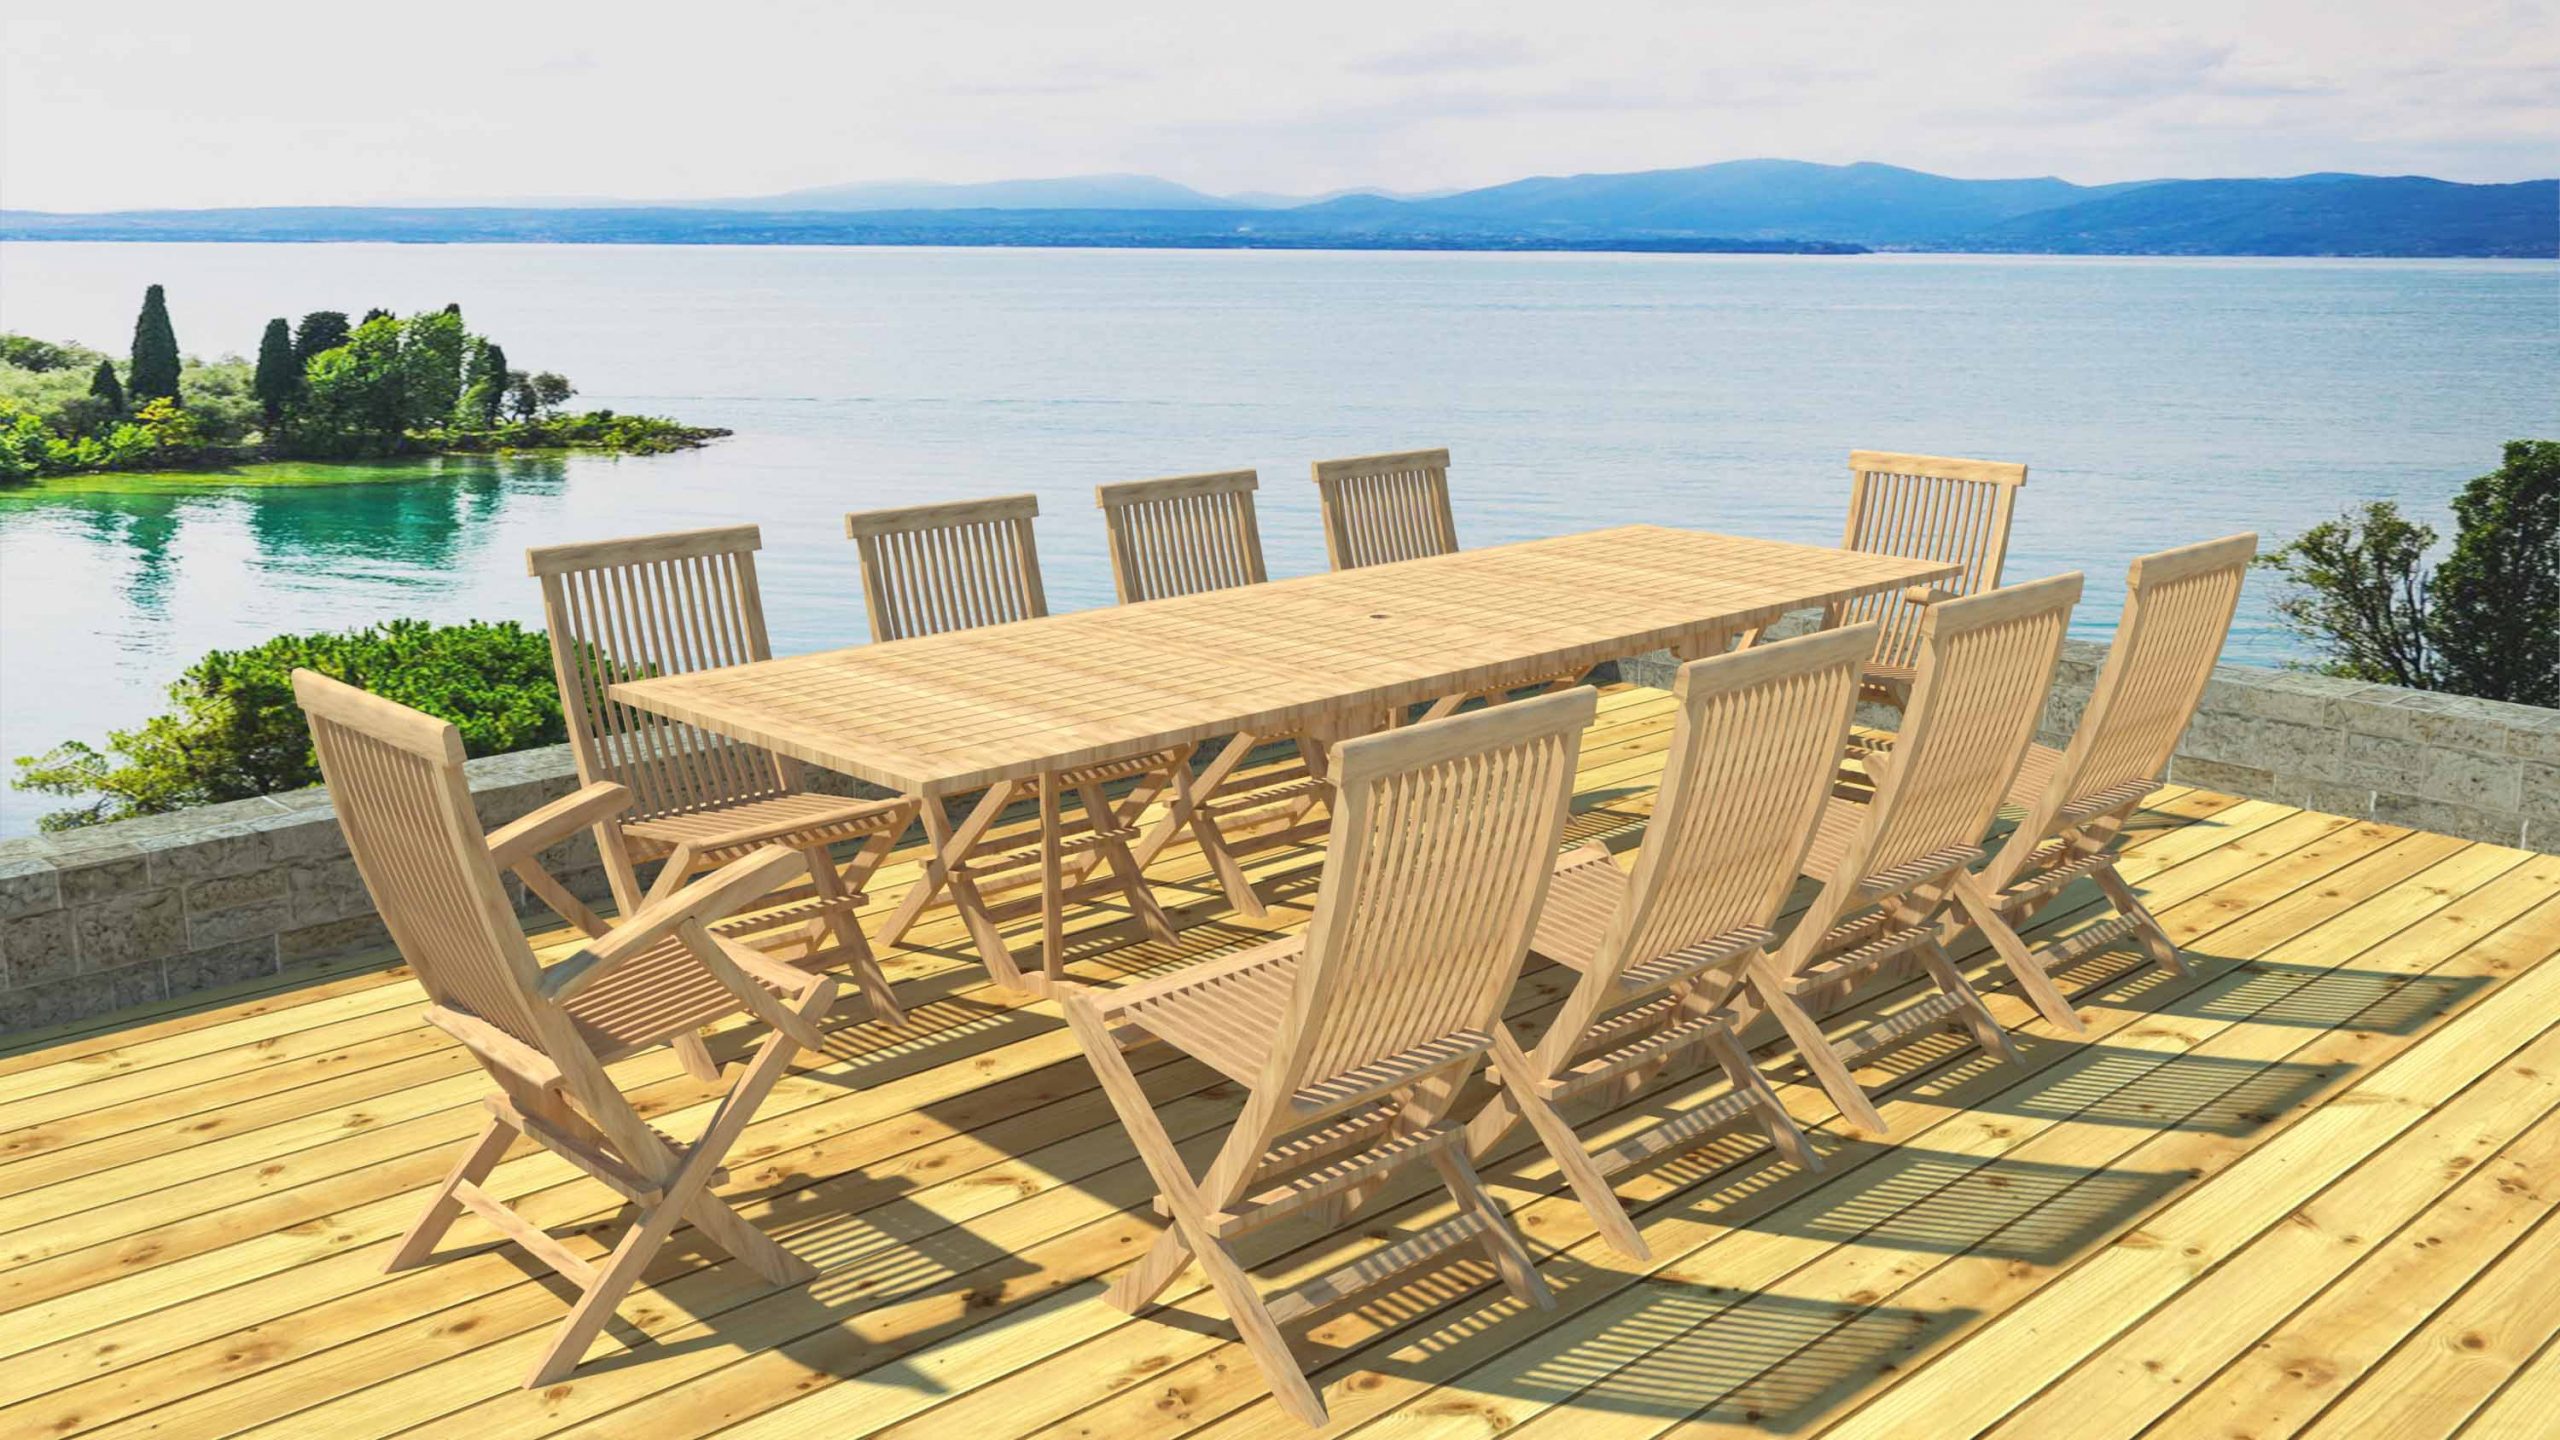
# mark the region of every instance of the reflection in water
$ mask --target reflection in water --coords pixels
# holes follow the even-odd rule
[[[382,578],[406,585],[436,585],[470,552],[486,545],[500,516],[513,496],[559,495],[565,483],[566,464],[559,456],[452,457],[435,463],[432,480],[282,487],[246,493],[248,526],[262,568],[301,572],[313,561],[367,566]]]

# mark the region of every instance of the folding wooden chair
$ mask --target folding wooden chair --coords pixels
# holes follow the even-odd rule
[[[1147,1255],[1111,1287],[1112,1302],[1135,1312],[1149,1304],[1191,1261],[1199,1263],[1284,1408],[1303,1421],[1322,1424],[1325,1412],[1278,1327],[1469,1241],[1481,1246],[1512,1293],[1543,1307],[1553,1303],[1508,1219],[1483,1190],[1449,1109],[1462,1082],[1500,1042],[1502,1016],[1554,865],[1582,731],[1595,713],[1596,693],[1586,688],[1440,722],[1349,740],[1337,749],[1338,796],[1315,914],[1307,932],[1107,995],[1064,986],[1065,1013],[1160,1192],[1158,1207],[1172,1222]],[[1240,1235],[1343,1195],[1417,1161],[1428,1162],[1458,1202],[1458,1214],[1303,1285],[1265,1299],[1229,1248]],[[1194,1176],[1128,1066],[1123,1049],[1152,1041],[1168,1042],[1250,1089],[1242,1114],[1212,1162]]]
[[[2027,466],[2020,464],[1860,450],[1851,454],[1852,487],[1842,547],[1962,565],[1962,574],[1935,587],[1952,596],[1974,596],[1999,587],[2017,493],[2026,481]],[[1916,673],[1920,604],[1903,592],[1884,592],[1832,607],[1824,618],[1824,628],[1874,621],[1881,630],[1877,650],[1870,664],[1864,698],[1904,708]]]
[[[2109,654],[2067,750],[2031,745],[2008,796],[2025,816],[1979,878],[2004,926],[1988,933],[1995,942],[2007,941],[2066,886],[2085,875],[2098,886],[2117,916],[2046,950],[2001,952],[2009,965],[2051,974],[2131,935],[2151,962],[2184,974],[2175,944],[2118,873],[2112,844],[2159,780],[2190,721],[2224,643],[2247,569],[2258,550],[2256,534],[2242,534],[2136,558],[2129,569],[2126,602]]]
[[[1524,1114],[1603,1235],[1622,1252],[1642,1260],[1650,1253],[1613,1191],[1608,1177],[1691,1147],[1740,1123],[1758,1121],[1788,1161],[1818,1169],[1804,1137],[1734,1038],[1732,1009],[1750,965],[1766,963],[1775,922],[1812,840],[1845,742],[1861,666],[1873,650],[1874,626],[1861,625],[1690,662],[1678,671],[1673,691],[1680,702],[1657,801],[1631,877],[1601,844],[1582,846],[1561,860],[1531,944],[1532,951],[1579,973],[1574,987],[1537,1047],[1522,1057],[1497,1036],[1495,1074],[1503,1090],[1470,1121],[1470,1151],[1481,1159]],[[1701,1048],[1723,1069],[1730,1093],[1602,1149],[1588,1149],[1556,1107],[1597,1090],[1624,1101],[1670,1061]],[[1763,998],[1769,1008],[1795,1005],[1782,989]]]
[[[1303,842],[1321,833],[1325,820],[1317,811],[1330,792],[1325,742],[1302,728],[1239,733],[1228,738],[1200,772],[1177,771],[1172,809],[1134,848],[1140,866],[1151,864],[1177,834],[1189,830],[1233,905],[1245,915],[1260,917],[1268,912],[1239,864],[1245,854]],[[1118,600],[1128,604],[1261,583],[1268,578],[1255,517],[1256,472],[1244,470],[1097,486],[1097,503],[1104,513]],[[1284,743],[1296,753],[1278,769],[1243,770],[1255,752]]]
[[[543,969],[517,923],[498,878],[502,867],[525,872],[538,852],[631,801],[624,785],[597,783],[483,837],[464,776],[462,742],[455,726],[305,670],[293,682],[351,852],[386,927],[431,1000],[425,1017],[469,1049],[499,1087],[485,1102],[491,1116],[387,1261],[393,1271],[421,1264],[464,1209],[478,1215],[573,1284],[582,1294],[524,1383],[532,1388],[565,1379],[668,1236],[685,1220],[772,1285],[797,1285],[815,1275],[709,1191],[724,1178],[720,1163],[799,1048],[821,1047],[820,1025],[836,994],[833,980],[775,961],[736,940],[733,914],[808,871],[805,853],[768,845],[645,905],[567,959]],[[657,1043],[672,1044],[742,1012],[771,1028],[694,1142],[683,1146],[653,1130],[607,1074],[609,1063]],[[587,1261],[482,1187],[520,1133],[623,1196],[636,1213],[602,1265]]]
[[[747,525],[530,549],[527,568],[540,582],[556,675],[581,782],[621,784],[632,796],[630,807],[593,826],[618,908],[626,917],[700,873],[777,842],[809,858],[809,881],[768,917],[757,943],[807,969],[843,960],[877,1016],[895,1025],[905,1018],[857,919],[868,879],[917,816],[914,801],[830,796],[806,788],[801,764],[791,758],[622,705],[608,694],[615,683],[771,658],[754,561],[761,532]],[[635,865],[651,859],[665,860],[652,890],[641,890]],[[681,1047],[694,1070],[707,1078],[708,1053],[691,1044]],[[829,846],[857,847],[841,868],[830,859]],[[563,915],[599,934],[581,906]],[[558,909],[565,896],[544,896]]]
[[[1906,718],[1870,800],[1836,796],[1827,802],[1801,870],[1823,884],[1773,961],[1753,961],[1746,972],[1808,1067],[1849,1121],[1878,1134],[1886,1127],[1844,1062],[1908,1040],[1945,1021],[1962,1027],[1988,1052],[2012,1057],[2010,1041],[1939,942],[1938,921],[1949,913],[1970,924],[2006,929],[1970,869],[2035,731],[2082,575],[2073,573],[1923,607],[1918,624],[1916,678]],[[1888,964],[1912,959],[1937,987],[1933,994],[1836,1043],[1806,1015]],[[2040,970],[2012,964],[2022,990],[2044,1017],[2075,1035],[2085,1029]]]
[[[1311,473],[1319,491],[1322,523],[1331,570],[1338,571],[1456,553],[1458,549],[1447,479],[1451,453],[1445,448],[1314,462]],[[1584,677],[1574,674],[1529,675],[1499,687],[1440,697],[1419,717],[1427,721],[1446,717],[1473,700],[1498,702],[1515,690],[1534,686],[1548,692],[1576,687]]]
[[[1170,942],[1174,928],[1149,889],[1129,843],[1142,835],[1137,820],[1189,767],[1190,746],[1044,773],[1034,781],[1004,781],[988,788],[957,826],[939,799],[920,807],[930,847],[924,881],[913,888],[883,929],[883,943],[896,944],[932,897],[947,888],[993,977],[1011,989],[1031,986],[1001,935],[999,922],[1038,909],[1044,921],[1040,984],[1054,981],[1064,965],[1061,906],[1118,891],[1150,934]],[[872,640],[878,643],[1037,618],[1048,613],[1032,525],[1038,510],[1036,495],[1019,495],[847,514],[845,531],[856,543]],[[1028,792],[1037,799],[1042,835],[1031,843],[989,834],[1007,808]],[[1039,884],[1042,892],[990,905],[988,895]],[[1056,859],[1058,904],[1044,904],[1052,856]],[[1106,787],[1123,780],[1136,782],[1115,803]],[[1068,796],[1080,807],[1070,819],[1063,809]]]

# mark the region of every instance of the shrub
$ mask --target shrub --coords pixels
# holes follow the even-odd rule
[[[2432,574],[2425,563],[2437,532],[2406,517],[2392,501],[2372,502],[2313,528],[2260,561],[2292,583],[2275,604],[2279,617],[2325,656],[2320,669],[2349,678],[2535,705],[2560,705],[2560,441],[2515,441],[2507,445],[2501,469],[2470,481],[2452,503],[2459,531],[2450,555]]]
[[[566,738],[546,637],[510,621],[438,626],[414,619],[340,632],[281,636],[245,650],[211,652],[195,663],[167,691],[172,708],[129,731],[112,731],[103,749],[72,740],[41,756],[18,758],[17,788],[86,799],[87,803],[46,815],[39,824],[51,831],[301,788],[320,781],[303,714],[291,696],[290,673],[298,667],[311,669],[456,723],[469,755],[499,753],[559,742]]]

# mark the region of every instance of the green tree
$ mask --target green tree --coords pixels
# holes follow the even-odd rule
[[[282,317],[267,322],[259,347],[252,389],[262,408],[266,424],[270,427],[277,425],[299,390],[302,368],[296,361],[290,323]]]
[[[400,321],[386,317],[358,326],[346,343],[313,356],[304,373],[304,399],[289,418],[288,435],[292,450],[299,454],[338,457],[386,453],[398,447],[409,415],[404,402]]]
[[[2459,532],[2444,565],[2430,573],[2425,559],[2438,538],[2434,529],[2408,519],[2392,501],[2372,502],[2314,527],[2260,561],[2292,583],[2275,603],[2279,619],[2323,654],[2322,670],[2348,678],[2532,704],[2560,704],[2560,442],[2510,442],[2501,470],[2471,481],[2453,503]]]
[[[402,323],[401,358],[404,423],[409,428],[425,429],[451,424],[461,396],[464,361],[470,342],[457,307],[440,312],[422,313]]]
[[[103,749],[74,740],[40,756],[19,758],[17,788],[83,799],[87,803],[45,816],[39,823],[48,831],[301,788],[319,780],[305,719],[291,696],[290,673],[297,667],[312,669],[456,723],[471,756],[559,743],[566,736],[544,635],[510,622],[435,626],[413,619],[343,632],[281,636],[246,650],[210,652],[189,669],[167,691],[172,708],[132,730],[111,732]]]
[[[2458,529],[2454,546],[2430,582],[2430,629],[2445,688],[2463,694],[2547,707],[2560,706],[2560,441],[2512,441],[2505,447],[2501,469],[2470,481],[2452,503]]]
[[[462,390],[454,419],[456,426],[472,430],[491,430],[498,422],[500,409],[506,397],[508,371],[504,352],[498,345],[485,339],[477,339],[472,344],[466,365]]]
[[[136,405],[153,398],[178,399],[181,361],[177,340],[167,310],[162,285],[149,285],[135,326],[127,386],[132,400]]]
[[[294,339],[294,357],[298,368],[305,367],[313,356],[346,343],[353,330],[346,313],[333,311],[319,311],[307,314],[302,318]]]
[[[375,321],[393,318],[393,312],[387,309],[379,307],[374,307],[365,311],[358,325],[374,323]]]
[[[60,345],[17,334],[0,334],[0,365],[41,373],[68,368],[78,363],[81,353],[77,347]]]
[[[126,397],[111,361],[101,358],[90,380],[88,394],[103,402],[109,414],[122,414],[126,408]]]

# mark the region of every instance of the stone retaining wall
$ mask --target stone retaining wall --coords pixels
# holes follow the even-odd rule
[[[283,968],[381,946],[387,940],[344,844],[326,790],[315,789],[47,836],[0,841],[0,1036],[277,974]],[[2180,783],[2560,854],[2560,712],[2435,695],[2289,672],[2221,666],[2168,777]],[[483,824],[500,824],[576,788],[566,746],[470,761],[468,771]],[[2085,704],[2104,650],[2079,641],[2067,646],[2044,726],[2047,743],[2063,743]],[[557,875],[587,899],[607,893],[591,837],[581,834],[545,855]],[[1659,653],[1614,667],[1624,680],[1664,687],[1674,667]],[[515,878],[506,877],[511,896],[531,914]]]
[[[2417,691],[2299,672],[2227,664],[2218,667],[2169,769],[2171,781],[2238,795],[2550,853],[2560,853],[2560,711]],[[2067,641],[2038,738],[2051,746],[2066,743],[2087,703],[2106,650],[2100,643]],[[1667,653],[1621,663],[1620,675],[1636,683],[1668,687],[1674,667]],[[1895,718],[1887,711],[1861,717],[1890,726]]]

